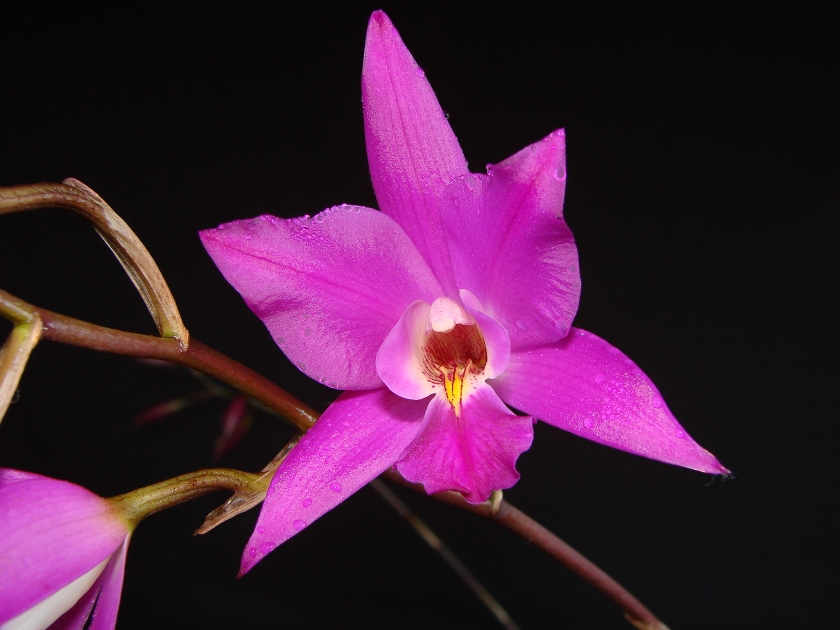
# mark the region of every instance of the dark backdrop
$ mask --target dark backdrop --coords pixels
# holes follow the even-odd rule
[[[566,216],[580,249],[583,290],[577,323],[619,346],[651,376],[686,429],[737,475],[725,481],[608,449],[540,424],[533,448],[520,458],[521,482],[505,495],[613,574],[674,628],[808,627],[830,611],[836,562],[835,453],[837,441],[837,317],[831,300],[837,290],[838,132],[836,16],[811,14],[796,3],[785,12],[730,7],[722,11],[623,8],[557,3],[549,10],[385,3],[385,8],[433,84],[474,172],[565,126],[568,149]],[[364,150],[359,84],[366,22],[376,4],[350,2],[301,10],[152,10],[145,4],[94,13],[52,10],[5,12],[0,47],[0,186],[77,177],[100,193],[129,223],[157,258],[194,336],[264,373],[320,410],[336,395],[298,374],[205,255],[195,232],[222,222],[269,213],[292,217],[344,202],[375,206]],[[142,524],[131,543],[119,628],[494,628],[494,621],[452,573],[374,493],[367,488],[280,548],[242,580],[235,580],[239,558],[257,513],[241,517],[200,538],[190,536],[222,494],[153,517]],[[130,420],[145,408],[198,388],[188,374],[45,342],[34,353],[16,401],[0,428],[0,464],[71,480],[108,496],[208,465],[223,405],[209,402],[153,429],[134,429]],[[120,329],[154,333],[152,322],[119,265],[86,222],[65,212],[41,211],[0,218],[0,287],[43,307]],[[399,491],[464,560],[525,628],[627,628],[618,611],[595,591],[526,543],[491,524],[408,492]],[[225,465],[257,470],[281,447],[292,431],[262,415]]]

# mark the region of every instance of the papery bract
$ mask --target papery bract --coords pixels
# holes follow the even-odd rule
[[[0,630],[51,628],[55,630],[80,630],[85,627],[95,630],[109,630],[115,627],[123,579],[125,558],[131,530],[128,524],[107,501],[77,485],[11,469],[0,469]]]
[[[333,207],[312,218],[282,220],[268,215],[201,232],[202,241],[220,270],[265,324],[286,355],[306,374],[334,388],[353,390],[340,395],[279,468],[271,484],[256,529],[243,557],[242,571],[392,465],[408,480],[422,483],[428,492],[457,490],[470,502],[484,502],[493,490],[511,487],[519,477],[514,462],[533,440],[532,417],[515,415],[504,403],[555,426],[620,449],[710,473],[727,472],[714,457],[690,439],[666,407],[652,382],[622,353],[590,333],[571,327],[580,295],[577,249],[562,213],[566,174],[564,133],[558,130],[478,176],[468,172],[463,154],[430,85],[384,13],[374,12],[368,28],[362,80],[366,145],[374,189],[381,211],[351,206]]]

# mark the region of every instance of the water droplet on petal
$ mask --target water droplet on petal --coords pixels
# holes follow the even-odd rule
[[[342,488],[341,484],[338,482],[333,482],[329,484],[330,491],[331,490],[336,493],[341,492]]]
[[[555,176],[558,180],[562,180],[565,179],[566,175],[566,171],[564,167],[560,166],[557,170],[555,174]]]
[[[602,374],[597,374],[594,379],[596,384],[601,384],[605,381],[605,376]]]
[[[588,416],[584,421],[584,426],[587,428],[591,428],[594,424],[594,419],[592,416]]]
[[[610,347],[609,349],[609,353],[614,355],[619,353],[619,351],[618,349],[614,347]]]
[[[686,437],[686,435],[684,431],[680,429],[679,428],[676,432],[676,436],[679,438],[685,439]]]
[[[255,547],[250,547],[248,551],[250,557],[255,557],[257,554],[257,548]]]
[[[265,533],[265,528],[264,526],[260,526],[257,528],[257,532],[260,534],[261,534]]]
[[[297,519],[293,522],[293,526],[296,531],[300,531],[306,527],[306,522],[301,519]]]
[[[516,326],[522,330],[525,330],[527,326],[524,320],[516,320]]]
[[[302,507],[306,508],[312,505],[313,501],[311,498],[307,497],[302,502]]]
[[[260,550],[262,553],[266,554],[272,551],[276,546],[276,545],[270,542],[266,542],[261,545]]]
[[[657,408],[661,408],[663,406],[663,402],[660,398],[656,397],[654,397],[652,403],[653,407]]]
[[[418,66],[415,70],[415,72],[416,76],[421,77],[425,77],[425,73],[423,69],[419,67]]]
[[[252,239],[252,235],[250,234],[246,234],[245,236],[246,240],[250,240]]]

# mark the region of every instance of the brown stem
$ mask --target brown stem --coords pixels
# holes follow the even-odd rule
[[[192,340],[185,350],[178,340],[126,332],[99,326],[36,307],[0,289],[0,314],[16,322],[20,320],[22,314],[39,314],[43,323],[42,339],[49,340],[116,354],[165,360],[191,368],[212,376],[259,400],[268,407],[290,420],[299,428],[304,431],[311,427],[318,415],[313,409],[258,373],[196,340]]]
[[[52,207],[67,209],[79,214],[90,221],[124,268],[146,304],[162,336],[176,338],[186,347],[189,341],[189,334],[181,319],[177,306],[171,292],[153,258],[140,240],[120,216],[94,191],[79,181],[71,178],[60,184],[50,183],[27,185],[0,189],[0,214]]]
[[[479,504],[468,503],[458,492],[444,492],[431,495],[435,499],[492,520],[507,528],[537,546],[576,573],[583,579],[602,592],[621,608],[630,622],[637,627],[647,630],[668,630],[666,626],[650,611],[621,585],[600,568],[553,533],[520,510],[503,500],[495,507],[491,501]],[[398,474],[390,472],[383,475],[390,480],[425,494],[422,485],[408,482]]]
[[[28,321],[35,313],[43,320],[42,338],[111,353],[166,360],[209,374],[253,397],[290,420],[304,432],[313,425],[319,414],[281,388],[252,370],[195,340],[185,349],[175,340],[125,332],[98,326],[35,307],[0,289],[0,315],[14,322]],[[541,525],[505,501],[473,505],[457,493],[448,492],[431,495],[436,499],[495,521],[533,543],[577,573],[585,580],[603,592],[622,608],[631,624],[644,630],[667,630],[666,626],[624,588],[602,570]],[[395,473],[386,473],[385,477],[426,494],[420,485],[409,483]]]

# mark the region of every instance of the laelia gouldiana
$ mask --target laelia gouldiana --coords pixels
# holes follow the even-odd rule
[[[571,326],[580,295],[577,249],[562,213],[566,173],[564,133],[558,130],[479,175],[469,173],[460,147],[430,85],[384,12],[376,11],[368,26],[362,82],[366,144],[374,190],[381,211],[343,204],[311,217],[286,220],[266,215],[201,232],[202,242],[218,267],[267,327],[278,345],[301,371],[331,387],[345,390],[287,457],[272,481],[255,530],[242,558],[243,574],[263,556],[393,465],[409,481],[422,483],[428,492],[458,491],[470,502],[484,502],[493,490],[511,487],[519,478],[514,462],[533,442],[533,417],[596,442],[655,459],[715,474],[727,472],[716,459],[691,439],[669,411],[655,386],[629,358],[597,336]],[[515,415],[506,404],[527,415]]]

